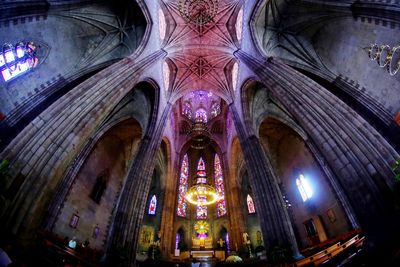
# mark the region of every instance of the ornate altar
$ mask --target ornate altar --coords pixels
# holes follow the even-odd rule
[[[213,245],[213,241],[211,237],[204,238],[200,238],[194,237],[192,239],[192,248],[195,249],[201,249],[203,248],[208,249],[212,249]]]

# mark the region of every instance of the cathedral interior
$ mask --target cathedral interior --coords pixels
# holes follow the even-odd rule
[[[112,0],[7,0],[0,3],[0,226],[0,252],[6,254],[9,262],[1,266],[273,266],[400,266],[400,0]]]

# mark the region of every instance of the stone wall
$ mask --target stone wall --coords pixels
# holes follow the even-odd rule
[[[128,13],[116,2],[110,3],[103,0],[94,5],[83,2],[79,4],[59,6],[54,2],[44,10],[27,8],[22,1],[12,9],[17,13],[7,13],[10,17],[6,16],[0,19],[0,40],[4,43],[15,44],[20,41],[34,41],[39,47],[37,53],[39,64],[35,69],[8,82],[0,81],[0,112],[4,117],[0,123],[1,134],[0,135],[0,151],[11,140],[8,135],[13,137],[42,111],[78,84],[100,70],[129,55],[137,49],[144,35],[146,24],[143,14],[137,4],[133,2],[127,7]],[[5,8],[1,4],[0,9]],[[123,30],[124,34],[118,34]]]
[[[296,132],[277,120],[273,119],[266,119],[260,127],[260,139],[267,153],[270,157],[286,201],[287,199],[287,206],[298,240],[299,246],[305,248],[313,244],[308,240],[306,231],[304,226],[304,222],[316,216],[321,216],[327,238],[333,238],[345,233],[350,229],[342,205],[337,198],[328,181],[326,176],[309,149],[301,138]],[[312,187],[313,193],[312,198],[303,203],[303,201],[296,185],[296,180],[300,174],[303,174]],[[335,220],[329,219],[327,211],[331,209],[335,215]]]
[[[114,209],[131,159],[137,147],[141,132],[140,127],[133,119],[118,125],[107,132],[96,144],[78,173],[73,186],[65,202],[54,228],[54,233],[62,237],[76,237],[78,242],[90,241],[91,247],[100,250],[104,250],[104,245],[108,232],[112,212]],[[106,171],[107,181],[106,188],[99,203],[96,203],[90,196],[98,176]],[[70,226],[71,217],[75,214],[79,216],[79,221],[76,229]],[[100,234],[94,238],[93,233],[95,227],[99,227]]]

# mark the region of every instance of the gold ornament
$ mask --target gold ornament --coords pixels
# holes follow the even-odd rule
[[[196,222],[194,226],[194,228],[197,234],[204,234],[208,233],[208,232],[210,228],[209,224],[205,221],[201,220],[201,221]]]

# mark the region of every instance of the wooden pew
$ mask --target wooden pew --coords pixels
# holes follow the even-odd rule
[[[352,246],[356,245],[359,246],[364,241],[364,237],[360,237],[357,233],[357,235],[353,237],[344,243],[340,242],[334,244],[326,249],[306,258],[300,260],[295,263],[295,267],[299,267],[308,265],[317,266],[341,253],[345,250]]]

